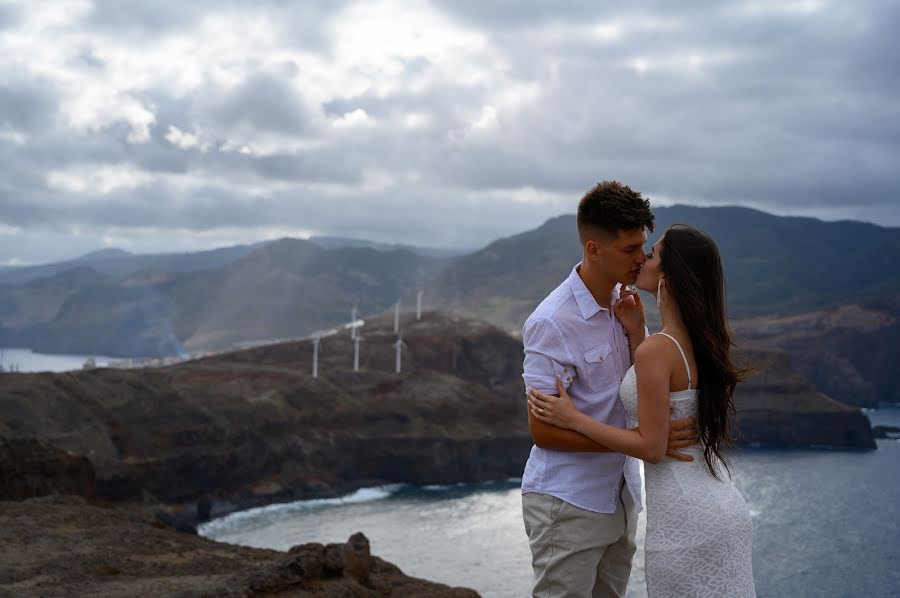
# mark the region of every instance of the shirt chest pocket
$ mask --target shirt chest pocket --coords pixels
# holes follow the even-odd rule
[[[582,381],[594,391],[600,391],[619,384],[618,373],[616,368],[614,350],[609,343],[603,343],[585,352],[583,356],[584,360],[583,372],[581,376]]]

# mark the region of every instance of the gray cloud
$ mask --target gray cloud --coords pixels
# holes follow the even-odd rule
[[[264,73],[257,73],[243,82],[234,90],[230,92],[214,89],[203,90],[197,99],[197,115],[205,120],[204,124],[226,130],[246,127],[252,130],[270,131],[291,134],[301,134],[309,129],[309,120],[303,99],[287,82],[272,75]]]
[[[5,4],[0,5],[0,30],[13,28],[21,22],[21,9],[17,6]]]
[[[416,50],[418,40],[440,39],[444,31],[414,30],[407,46],[378,36],[378,20],[352,34],[373,37],[357,65],[335,35],[347,18],[341,11],[352,3],[266,1],[255,6],[202,0],[190,4],[139,0],[123,8],[119,2],[98,1],[82,22],[72,24],[78,42],[57,41],[68,55],[56,72],[20,56],[21,65],[0,57],[0,150],[0,261],[44,259],[34,243],[11,243],[3,225],[35,238],[43,229],[60,241],[59,257],[66,255],[66,231],[77,225],[81,237],[129,228],[158,230],[160,247],[184,231],[254,229],[262,236],[294,229],[424,244],[473,245],[540,224],[543,219],[573,208],[582,191],[601,178],[620,178],[658,200],[709,205],[744,204],[782,213],[861,218],[900,226],[900,37],[900,7],[889,1],[792,5],[755,3],[659,2],[628,9],[598,2],[436,2],[432,11],[445,27],[482,33],[486,46],[469,64],[455,67],[451,54]],[[200,65],[201,80],[187,90],[149,72],[122,89],[121,106],[130,100],[152,115],[147,138],[135,143],[134,132],[142,117],[136,107],[96,126],[76,128],[67,122],[72,79],[124,81],[107,41],[144,50],[171,34],[196,34],[207,18],[225,14],[267,17],[274,53],[232,48],[227,63]],[[0,12],[0,29],[28,18],[4,7]]]
[[[53,116],[56,108],[54,95],[47,84],[34,79],[25,79],[15,76],[4,79],[0,85],[0,130],[5,129],[28,131],[43,128]]]
[[[329,47],[330,40],[322,31],[321,24],[347,4],[346,0],[305,0],[298,2],[279,0],[257,0],[250,5],[238,0],[194,0],[187,2],[176,0],[130,0],[126,3],[115,0],[93,0],[93,7],[85,22],[87,28],[118,37],[124,34],[152,40],[161,34],[176,32],[189,32],[206,18],[229,14],[243,14],[249,19],[261,16],[272,16],[280,25],[288,43],[295,46],[323,51]]]

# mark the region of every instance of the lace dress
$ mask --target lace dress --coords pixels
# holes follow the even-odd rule
[[[701,445],[696,445],[682,451],[693,456],[695,461],[689,463],[667,458],[658,464],[645,463],[645,480],[647,511],[647,528],[645,546],[646,577],[649,598],[676,597],[756,597],[752,572],[752,526],[748,508],[742,496],[731,482],[724,465],[719,464],[718,471],[721,480],[714,477],[706,466]],[[670,394],[671,420],[697,416],[697,391],[691,388]],[[620,395],[628,415],[630,428],[638,425],[637,392],[635,372],[632,365],[621,382]],[[673,340],[684,358],[690,380],[690,371],[683,351],[677,341],[669,335],[664,335]]]

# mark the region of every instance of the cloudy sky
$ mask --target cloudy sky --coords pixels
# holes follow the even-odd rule
[[[655,204],[746,205],[777,213],[860,219],[900,227],[900,5],[895,1],[790,0],[613,2],[524,0],[341,1],[97,0],[0,2],[0,266],[58,260],[107,246],[147,252],[197,249],[277,237],[328,234],[437,246],[470,247],[537,226],[549,217],[572,211],[584,190],[600,179],[617,178],[646,193]]]

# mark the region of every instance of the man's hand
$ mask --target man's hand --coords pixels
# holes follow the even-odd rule
[[[684,448],[695,445],[699,442],[697,435],[696,420],[692,418],[688,418],[670,422],[670,431],[667,449],[666,456],[682,461],[689,462],[694,461],[693,457],[680,452],[676,449]]]

